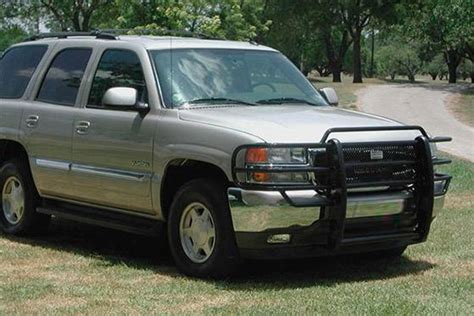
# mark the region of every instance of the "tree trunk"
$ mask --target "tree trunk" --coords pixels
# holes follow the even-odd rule
[[[349,34],[347,30],[342,33],[342,36],[337,53],[336,54],[336,49],[334,46],[334,42],[331,34],[330,29],[326,29],[323,37],[325,45],[326,53],[327,58],[329,62],[328,63],[330,73],[332,73],[333,77],[333,82],[342,82],[341,77],[342,70],[344,58],[349,47],[351,42],[349,38]]]
[[[354,33],[353,40],[353,83],[362,83],[362,77],[361,56],[361,31],[360,29],[356,29]]]
[[[333,82],[342,82],[341,77],[341,70],[332,70],[333,80]]]
[[[391,80],[395,80],[396,74],[397,73],[391,73],[390,76]]]
[[[369,78],[373,78],[374,74],[374,59],[375,41],[375,33],[373,28],[372,27],[371,36],[371,55],[369,73]]]
[[[433,81],[435,81],[438,75],[438,73],[429,73],[432,78]]]
[[[446,64],[447,62],[449,78],[448,82],[451,83],[456,83],[457,79],[457,69],[461,61],[462,57],[458,52],[458,51],[454,49],[450,49],[444,53]]]
[[[329,69],[333,76],[333,82],[342,82],[341,78],[342,68],[342,63],[337,60],[334,60],[329,63]]]
[[[457,81],[457,65],[452,64],[448,64],[449,79],[448,82],[451,83],[456,83]]]
[[[410,82],[415,82],[415,76],[412,74],[408,74],[408,78]]]
[[[471,83],[474,83],[474,72],[472,72],[470,73]]]

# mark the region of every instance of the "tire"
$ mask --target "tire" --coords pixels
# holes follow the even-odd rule
[[[199,179],[188,182],[180,188],[173,199],[168,220],[168,237],[171,253],[179,270],[189,276],[204,278],[214,278],[221,279],[233,275],[237,270],[240,262],[240,258],[236,244],[235,237],[224,185],[208,179]]]
[[[39,233],[47,229],[50,221],[50,216],[37,213],[36,208],[40,202],[40,198],[37,192],[27,164],[20,160],[13,160],[5,163],[0,169],[0,228],[4,233],[12,235],[23,235]]]

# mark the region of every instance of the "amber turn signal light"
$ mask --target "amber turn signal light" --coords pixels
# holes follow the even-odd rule
[[[250,148],[247,150],[246,157],[246,163],[250,164],[267,163],[268,161],[268,152],[266,148],[261,148],[255,147],[257,148]]]
[[[246,157],[246,162],[247,164],[251,164],[268,163],[268,152],[266,148],[260,148],[256,147],[258,148],[250,148],[247,150]],[[266,182],[270,180],[270,174],[266,173],[258,172],[254,172],[256,173],[250,173],[250,177],[256,182]]]

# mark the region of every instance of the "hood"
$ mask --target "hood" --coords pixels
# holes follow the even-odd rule
[[[403,125],[392,120],[374,115],[327,106],[318,107],[303,105],[260,105],[258,106],[230,106],[198,107],[179,110],[179,116],[182,120],[214,125],[247,133],[256,136],[269,143],[312,143],[319,142],[328,129],[338,127],[399,126]],[[412,139],[417,136],[420,132],[404,131],[393,131],[389,132],[376,132],[331,134],[330,138],[336,137],[342,141],[372,141],[383,140],[388,141],[393,140]]]

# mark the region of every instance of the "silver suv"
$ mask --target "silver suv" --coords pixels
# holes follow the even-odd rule
[[[290,258],[366,252],[387,256],[400,256],[408,245],[425,241],[433,218],[442,206],[451,177],[435,172],[433,166],[450,162],[436,157],[434,143],[451,140],[445,137],[431,138],[421,127],[404,125],[389,119],[337,108],[337,97],[333,89],[318,90],[278,51],[253,43],[171,37],[121,36],[100,33],[84,34],[63,33],[40,35],[8,49],[0,58],[0,226],[6,234],[27,234],[45,229],[53,216],[167,239],[178,269],[189,275],[203,277],[225,277],[235,271],[243,258]]]

